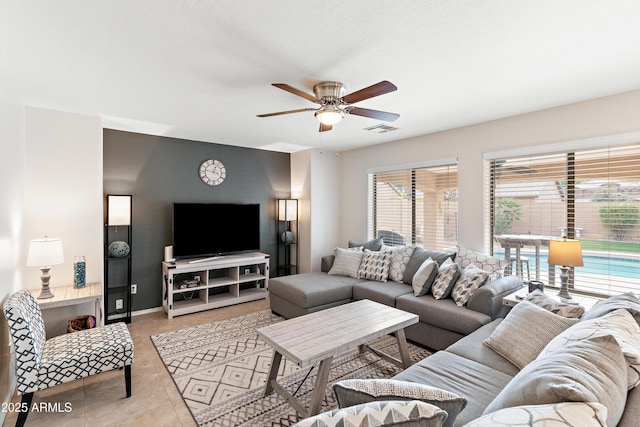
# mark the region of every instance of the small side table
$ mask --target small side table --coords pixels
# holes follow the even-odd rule
[[[571,294],[572,298],[571,300],[564,300],[559,297],[556,290],[548,290],[544,292],[547,296],[552,298],[559,303],[562,302],[567,304],[584,306],[586,312],[597,303],[600,299],[593,297],[586,296],[573,293]],[[502,301],[503,305],[513,307],[526,298],[529,289],[523,288],[504,297]]]
[[[47,299],[38,299],[41,289],[39,288],[29,290],[36,300],[42,311],[58,308],[67,307],[94,302],[94,313],[97,325],[103,325],[103,319],[101,313],[101,307],[103,296],[103,290],[102,283],[95,283],[88,283],[85,288],[76,288],[72,285],[61,286],[57,286],[50,288],[55,297]]]

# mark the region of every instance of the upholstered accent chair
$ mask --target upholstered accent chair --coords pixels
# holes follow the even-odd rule
[[[131,397],[131,366],[133,362],[134,346],[129,331],[123,322],[62,335],[46,340],[45,328],[39,305],[28,290],[20,290],[6,300],[3,307],[15,351],[16,361],[17,393],[22,396],[22,407],[30,409],[34,393],[38,391],[107,371],[124,368],[126,396]],[[29,410],[19,413],[16,426],[24,426]]]

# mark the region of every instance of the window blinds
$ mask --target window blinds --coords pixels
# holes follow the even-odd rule
[[[457,164],[448,164],[369,173],[369,216],[368,220],[369,238],[383,237],[387,245],[415,244],[431,249],[445,249],[455,247],[457,243],[458,206],[457,199]]]
[[[489,215],[494,255],[504,255],[505,247],[514,242],[521,244],[520,249],[529,262],[532,279],[536,278],[551,286],[559,286],[559,272],[554,276],[556,268],[547,264],[548,239],[565,237],[580,239],[585,266],[572,268],[569,286],[574,290],[599,295],[613,295],[629,291],[637,291],[640,277],[640,227],[638,213],[640,202],[640,145],[632,145],[599,149],[577,150],[558,153],[495,159],[489,161],[489,176],[490,190],[488,196]],[[525,272],[521,273],[526,281],[529,277]],[[539,256],[534,252],[538,244]]]

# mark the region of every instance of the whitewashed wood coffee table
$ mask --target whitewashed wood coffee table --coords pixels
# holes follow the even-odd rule
[[[275,390],[287,400],[301,416],[308,417],[319,413],[325,391],[333,357],[357,347],[361,351],[368,350],[382,358],[403,368],[409,367],[411,363],[404,328],[419,321],[418,316],[401,310],[368,300],[362,300],[309,314],[257,329],[258,335],[273,348],[274,352],[265,389],[265,396]],[[319,368],[312,394],[309,408],[305,408],[295,397],[281,386],[276,380],[282,356],[294,362],[302,369],[319,363]],[[367,343],[377,338],[395,332],[400,354],[400,360],[378,350],[369,347]]]

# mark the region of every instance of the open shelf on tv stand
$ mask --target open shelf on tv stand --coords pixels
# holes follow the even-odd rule
[[[255,300],[268,298],[269,264],[269,255],[257,252],[212,257],[196,260],[181,260],[173,262],[162,262],[163,278],[163,307],[169,318],[177,316]]]

